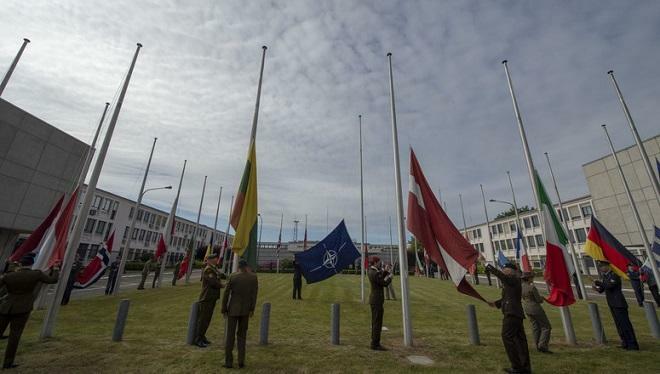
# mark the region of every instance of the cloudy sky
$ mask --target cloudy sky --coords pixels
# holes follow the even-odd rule
[[[501,60],[508,59],[533,155],[546,184],[551,182],[542,152],[550,153],[564,199],[588,194],[581,165],[609,152],[600,125],[607,122],[617,147],[632,145],[633,140],[606,72],[613,68],[643,137],[657,134],[660,87],[660,1],[509,2],[505,1],[52,1],[4,0],[0,17],[0,70],[6,70],[25,36],[32,40],[2,97],[85,142],[90,142],[104,102],[113,100],[127,70],[137,41],[143,44],[98,186],[133,199],[137,194],[153,137],[159,137],[148,187],[176,184],[184,158],[188,160],[179,213],[194,220],[205,174],[209,176],[202,222],[212,226],[220,186],[224,186],[219,227],[226,225],[230,196],[236,192],[245,161],[256,93],[261,46],[268,45],[257,144],[260,210],[264,218],[264,240],[276,240],[281,211],[284,215],[284,239],[292,239],[292,220],[308,218],[311,239],[318,239],[326,233],[326,213],[331,227],[344,217],[353,236],[359,240],[359,180],[358,113],[364,116],[365,211],[370,242],[389,242],[388,216],[395,220],[392,138],[386,53],[392,51],[404,191],[408,181],[408,146],[413,146],[432,186],[441,191],[451,217],[462,226],[458,196],[462,193],[468,225],[484,221],[479,185],[483,184],[488,198],[510,199],[505,171],[510,169],[520,204],[532,204],[531,190]],[[146,196],[145,202],[167,210],[175,191],[157,191]],[[490,205],[489,214],[494,217],[503,207]]]

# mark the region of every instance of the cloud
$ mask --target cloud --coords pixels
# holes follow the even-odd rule
[[[358,114],[363,114],[366,217],[370,242],[389,242],[388,216],[395,217],[394,179],[386,53],[392,51],[404,189],[407,184],[409,145],[414,147],[431,185],[441,190],[451,218],[461,227],[458,193],[462,193],[469,225],[484,221],[479,184],[483,184],[489,198],[509,199],[510,194],[505,172],[510,169],[520,205],[532,204],[531,190],[501,60],[508,59],[535,163],[548,184],[549,176],[542,153],[549,151],[564,199],[588,193],[580,165],[608,153],[599,124],[608,123],[618,148],[633,142],[606,72],[614,68],[643,137],[655,135],[660,78],[657,74],[660,4],[652,1],[631,3],[586,1],[577,3],[336,1],[114,2],[32,2],[28,8],[22,1],[6,0],[0,18],[0,61],[10,62],[24,36],[32,40],[3,97],[83,141],[90,141],[105,101],[112,100],[126,72],[137,41],[143,44],[100,181],[100,187],[134,199],[154,136],[158,139],[148,186],[176,185],[184,158],[188,160],[181,201],[183,214],[195,219],[204,175],[209,175],[202,222],[212,225],[219,187],[224,186],[219,227],[225,227],[230,196],[236,192],[245,161],[256,92],[261,45],[268,45],[257,142],[260,206],[265,225],[263,240],[276,240],[280,211],[285,215],[285,239],[291,239],[292,219],[308,216],[311,238],[318,239],[326,232],[326,211],[330,228],[344,217],[353,236],[359,237],[359,191]],[[144,200],[167,211],[175,191],[158,191]],[[502,208],[489,205],[491,217]]]

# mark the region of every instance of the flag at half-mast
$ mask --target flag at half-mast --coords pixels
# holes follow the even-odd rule
[[[77,275],[73,287],[80,289],[86,288],[90,286],[100,279],[110,264],[110,257],[113,247],[115,232],[114,230],[108,239],[97,253],[94,259],[82,270]]]
[[[421,242],[431,258],[440,268],[448,272],[458,291],[486,302],[481,296],[465,279],[468,269],[477,262],[479,254],[454,225],[441,207],[430,187],[424,175],[414,152],[411,147],[410,154],[410,178],[409,185],[407,227],[410,232]]]
[[[523,242],[524,238],[522,236],[521,232],[518,227],[517,232],[517,236],[515,240],[516,257],[523,272],[532,272],[532,268],[526,248]]]
[[[231,220],[231,224],[235,231],[234,239],[232,245],[232,250],[236,255],[245,259],[252,268],[256,269],[257,234],[258,230],[257,215],[258,211],[257,194],[257,173],[256,150],[255,138],[252,136],[248,152],[248,157],[235,202],[232,212]]]
[[[567,250],[568,238],[561,225],[556,212],[549,198],[541,180],[536,170],[534,173],[536,187],[540,204],[540,212],[545,231],[546,239],[546,260],[544,274],[544,278],[550,289],[550,294],[546,300],[549,303],[556,306],[567,306],[573,304],[575,300],[571,284],[571,278],[575,271],[571,257]]]
[[[178,197],[176,197],[165,225],[161,234],[160,234],[155,254],[156,260],[160,259],[162,255],[166,254],[167,250],[167,247],[171,241],[174,232],[177,207],[178,203]]]
[[[190,267],[191,258],[193,255],[194,240],[192,238],[188,243],[188,248],[186,252],[186,254],[180,266],[178,276],[177,274],[177,279],[180,279],[187,275],[188,269],[189,265]]]
[[[584,247],[585,253],[597,261],[608,261],[613,271],[623,278],[628,280],[627,271],[627,266],[630,262],[637,266],[641,266],[641,261],[634,255],[609,232],[593,215],[591,218],[591,226],[588,233],[587,241]]]
[[[51,240],[54,234],[55,226],[58,217],[64,200],[64,195],[62,195],[43,222],[39,225],[21,245],[13,252],[8,261],[15,262],[19,261],[25,255],[32,252],[38,248],[42,248],[47,240]]]

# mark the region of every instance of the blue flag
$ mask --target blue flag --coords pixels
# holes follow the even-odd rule
[[[501,250],[498,250],[498,259],[497,259],[499,267],[502,268],[509,262],[508,258],[506,257],[505,256]]]
[[[326,279],[340,272],[358,259],[360,254],[351,239],[347,231],[344,221],[342,220],[338,226],[324,239],[314,246],[302,252],[295,254],[295,261],[301,267],[302,273],[308,284],[318,282]]]

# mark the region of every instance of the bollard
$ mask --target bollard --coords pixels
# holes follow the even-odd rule
[[[340,304],[332,304],[331,307],[331,343],[334,345],[340,345]]]
[[[478,329],[475,306],[471,304],[467,304],[467,314],[468,322],[469,338],[470,344],[475,345],[479,345],[480,343],[479,333]]]
[[[601,345],[606,343],[606,339],[597,304],[593,302],[589,302],[588,307],[592,324],[593,333],[594,335],[594,339],[597,344]]]
[[[124,330],[130,304],[130,299],[124,299],[120,301],[120,302],[115,324],[112,337],[112,341],[118,342],[122,340]]]
[[[660,327],[657,316],[654,304],[650,301],[644,301],[644,306],[645,312],[649,325],[652,335],[655,339],[660,339]]]
[[[264,303],[263,305],[261,318],[260,331],[260,336],[259,345],[268,345],[268,335],[270,315],[271,307],[271,303]]]
[[[186,344],[193,345],[196,337],[197,323],[199,308],[199,302],[194,302],[191,307],[189,318],[187,335],[186,340]]]

